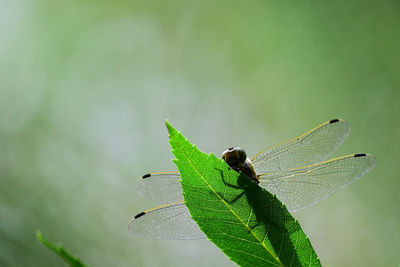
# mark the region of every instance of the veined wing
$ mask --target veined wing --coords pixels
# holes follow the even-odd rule
[[[142,212],[136,215],[131,221],[129,225],[129,230],[138,235],[149,238],[170,239],[198,239],[205,238],[204,233],[199,229],[197,225],[192,219],[188,210],[182,201],[165,205]]]
[[[137,183],[137,189],[138,193],[145,197],[158,202],[164,204],[181,201],[183,200],[182,190],[180,182],[179,183],[180,177],[179,172],[157,172],[144,175]]]
[[[350,125],[345,121],[341,119],[335,119],[324,123],[308,132],[298,137],[271,147],[264,150],[259,153],[251,160],[254,166],[256,173],[265,173],[273,171],[280,171],[308,165],[316,163],[324,160],[338,149],[337,148],[341,145],[348,135],[350,130]]]
[[[366,154],[355,154],[338,158],[303,167],[290,170],[272,172],[260,175],[260,185],[273,194],[287,206],[288,210],[292,212],[311,206],[324,199],[333,193],[353,182],[368,172],[375,166],[376,160],[372,155]]]

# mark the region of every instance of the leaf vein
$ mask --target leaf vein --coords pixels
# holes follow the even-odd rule
[[[215,190],[208,182],[199,171],[197,167],[191,162],[191,160],[182,148],[182,144],[181,146],[178,146],[181,151],[182,154],[186,156],[187,161],[195,171],[196,171],[198,175],[205,184],[207,184],[210,189],[221,201],[231,212],[243,226],[247,228],[247,229],[253,236],[271,256],[278,264],[283,266],[282,262],[267,248],[265,244],[261,242],[261,241],[258,237],[249,226],[245,224],[245,223],[239,216],[228,204]]]

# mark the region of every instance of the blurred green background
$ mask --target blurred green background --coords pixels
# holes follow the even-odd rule
[[[330,119],[341,117],[352,123],[352,133],[336,155],[367,152],[377,156],[377,166],[367,175],[344,190],[313,207],[294,214],[309,237],[324,266],[397,266],[400,260],[399,202],[400,119],[400,3],[396,1],[138,1],[131,0],[109,1],[44,0],[30,1],[0,0],[0,266],[62,266],[63,262],[35,240],[35,230],[40,229],[50,240],[59,241],[85,262],[97,266],[235,266],[208,240],[192,241],[148,240],[132,236],[126,227],[132,215],[157,204],[142,198],[134,191],[139,176],[150,171],[174,170],[164,119],[169,118],[171,123],[202,150],[219,155],[229,145],[241,145],[250,156],[269,146],[301,134]]]

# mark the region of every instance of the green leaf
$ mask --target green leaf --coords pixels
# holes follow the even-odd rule
[[[241,266],[322,266],[308,238],[301,229],[300,225],[290,214],[282,203],[274,196],[243,175],[234,171],[222,160],[212,154],[208,155],[200,151],[193,145],[179,132],[166,122],[169,133],[172,151],[176,158],[175,162],[181,175],[181,181],[185,203],[192,217],[208,238],[215,244],[232,260]]]
[[[36,234],[38,241],[51,250],[60,256],[69,266],[76,267],[85,267],[88,265],[83,264],[79,259],[73,256],[61,246],[55,244],[45,238],[40,231],[36,231]]]

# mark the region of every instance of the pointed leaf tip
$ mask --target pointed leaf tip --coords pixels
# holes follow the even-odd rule
[[[165,121],[165,124],[170,135],[171,133],[172,132],[174,128],[173,127],[169,122],[167,118]]]
[[[170,124],[168,120],[165,120],[165,123],[170,137],[175,135],[176,133],[177,135],[177,130]]]
[[[36,230],[36,236],[38,240],[42,240],[43,238],[43,236],[40,230]]]

